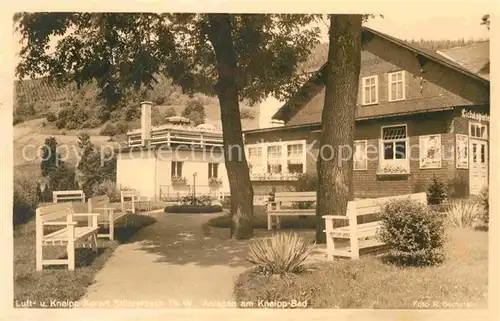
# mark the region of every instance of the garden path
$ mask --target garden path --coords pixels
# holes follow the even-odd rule
[[[233,286],[238,275],[251,266],[245,259],[248,253],[248,246],[251,241],[237,241],[207,230],[203,225],[210,219],[221,214],[168,214],[155,212],[148,214],[155,218],[157,222],[140,230],[128,243],[120,245],[96,276],[95,281],[88,289],[86,294],[80,301],[80,306],[87,307],[100,304],[104,307],[126,307],[141,301],[167,308],[184,307],[201,308],[233,301]],[[268,235],[267,231],[257,231],[256,239]]]

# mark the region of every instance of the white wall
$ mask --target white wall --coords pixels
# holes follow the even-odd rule
[[[229,183],[223,157],[217,152],[204,154],[200,151],[180,151],[172,153],[170,150],[159,151],[156,155],[152,150],[148,155],[148,152],[140,152],[120,154],[117,159],[117,186],[128,187],[136,189],[144,196],[155,197],[160,197],[160,187],[163,195],[169,194],[174,195],[178,192],[182,195],[189,193],[189,187],[173,187],[171,180],[171,165],[172,161],[183,161],[182,175],[187,179],[187,185],[193,185],[193,174],[197,172],[196,181],[196,192],[202,194],[211,192],[208,186],[208,163],[219,163],[218,171],[218,175],[222,180],[222,186],[217,190],[220,192],[229,193]],[[216,192],[212,188],[212,193]]]
[[[280,121],[272,121],[272,117],[284,103],[278,100],[272,96],[268,96],[259,106],[259,128],[265,128],[282,126],[284,124]]]

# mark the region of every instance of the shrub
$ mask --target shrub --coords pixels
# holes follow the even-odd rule
[[[427,200],[428,204],[434,205],[438,205],[442,203],[447,197],[446,188],[447,190],[446,184],[440,181],[438,177],[434,174],[431,184],[428,186],[427,191]]]
[[[14,226],[21,224],[26,222],[33,217],[40,200],[39,198],[40,194],[39,190],[37,190],[38,185],[35,180],[32,179],[32,177],[24,176],[18,176],[14,178],[13,195],[13,222]]]
[[[251,263],[255,265],[260,272],[266,275],[281,275],[286,276],[291,273],[298,273],[303,271],[304,263],[314,249],[315,243],[310,244],[304,241],[303,238],[292,232],[288,234],[278,233],[269,239],[259,240],[249,246],[249,254],[247,260]]]
[[[378,238],[384,243],[391,247],[391,249],[386,258],[393,262],[400,265],[421,266],[438,264],[444,260],[443,247],[445,238],[444,229],[444,221],[443,216],[432,210],[423,204],[409,200],[394,200],[389,202],[384,206],[380,215],[382,226],[378,234]]]
[[[471,200],[457,200],[452,203],[450,207],[446,209],[445,213],[447,222],[451,227],[466,228],[464,227],[470,228],[478,219],[481,213],[479,209],[478,203]]]
[[[67,122],[68,121],[64,118],[58,118],[55,123],[55,124],[58,129],[61,129],[65,127]]]
[[[185,196],[180,199],[180,205],[200,206],[208,206],[212,205],[212,200],[210,196],[206,195],[202,195],[202,196],[195,197],[191,196]]]
[[[107,122],[101,130],[100,133],[100,135],[107,136],[114,136],[117,134],[117,130],[115,126],[111,123]]]
[[[480,194],[479,195],[479,203],[482,208],[483,212],[483,219],[487,224],[489,221],[489,189],[486,185],[486,187],[482,189]]]
[[[57,119],[56,115],[52,112],[48,112],[46,115],[46,118],[48,122],[55,122]]]
[[[121,194],[119,189],[113,181],[108,180],[104,180],[104,181],[98,184],[97,187],[96,195],[106,195],[110,198],[110,202],[120,202]]]
[[[163,117],[167,118],[170,117],[177,116],[177,113],[175,109],[176,108],[170,107],[168,108],[167,108],[163,115]]]

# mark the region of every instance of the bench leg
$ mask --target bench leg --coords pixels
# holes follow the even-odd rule
[[[97,238],[97,234],[93,234],[92,239],[92,249],[96,254],[98,251]]]
[[[41,219],[37,217],[36,220],[36,270],[40,272],[43,268],[43,247],[42,243],[43,233],[43,226],[40,221]]]
[[[327,233],[326,239],[327,245],[327,260],[332,261],[334,260],[334,250],[335,252],[334,244],[334,240],[332,236]]]
[[[109,238],[110,240],[114,240],[114,220],[112,220],[114,219],[110,220],[109,225]]]
[[[75,249],[74,230],[74,226],[69,226],[68,229],[67,253],[68,257],[68,270],[73,271],[75,268]]]
[[[355,215],[351,215],[349,218],[350,239],[351,257],[353,259],[359,259],[359,244],[357,232],[357,218]]]
[[[279,216],[276,216],[276,230],[279,230],[281,226],[281,221]]]
[[[268,222],[268,229],[269,231],[272,230],[272,216],[268,214],[268,218],[267,216]]]

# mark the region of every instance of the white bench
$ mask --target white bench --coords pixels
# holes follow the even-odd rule
[[[139,192],[135,190],[121,190],[121,207],[122,213],[127,213],[129,210],[132,214],[136,214],[136,204],[140,207],[144,206],[146,211],[150,211],[151,207],[150,200],[148,197],[141,197]]]
[[[97,219],[98,213],[75,213],[73,207],[72,203],[67,202],[65,203],[53,204],[37,208],[36,211],[36,270],[41,271],[44,265],[67,265],[69,270],[75,270],[75,247],[80,245],[84,247],[88,244],[95,252],[97,249],[97,234],[98,230]],[[43,260],[43,248],[48,246],[66,246],[68,257],[67,259]],[[88,226],[76,226],[77,222],[72,218],[82,216],[93,217]],[[47,234],[44,234],[44,226],[59,226],[61,227]]]
[[[279,192],[275,193],[274,200],[267,203],[267,208],[268,230],[272,230],[273,228],[280,229],[280,216],[312,216],[316,215],[316,208],[308,209],[298,209],[292,207],[294,203],[301,202],[316,202],[316,191],[312,191],[310,192]]]
[[[114,208],[110,206],[110,201],[108,195],[103,195],[99,196],[95,196],[88,199],[88,212],[93,213],[99,213],[98,222],[99,225],[107,225],[109,229],[108,234],[98,234],[97,237],[106,237],[113,241],[114,237],[114,227],[116,222],[126,217],[128,213],[124,212],[119,212]]]
[[[372,222],[358,224],[358,217],[368,215],[376,215],[380,213],[384,205],[389,201],[399,199],[406,199],[420,202],[427,204],[426,193],[419,193],[415,194],[411,194],[388,197],[369,199],[365,199],[348,202],[347,215],[345,216],[324,215],[327,246],[327,256],[330,261],[335,257],[346,257],[358,260],[360,249],[384,245],[378,239],[369,239],[376,236],[377,232],[381,227],[382,222],[379,219]],[[334,239],[342,239],[350,241],[350,246],[346,249],[335,248],[335,244]],[[335,221],[349,222],[347,226],[339,227],[334,226]]]
[[[83,203],[85,203],[85,195],[83,191],[81,190],[67,190],[65,191],[53,191],[53,203],[60,203],[61,201],[68,202],[72,202],[77,201]]]

